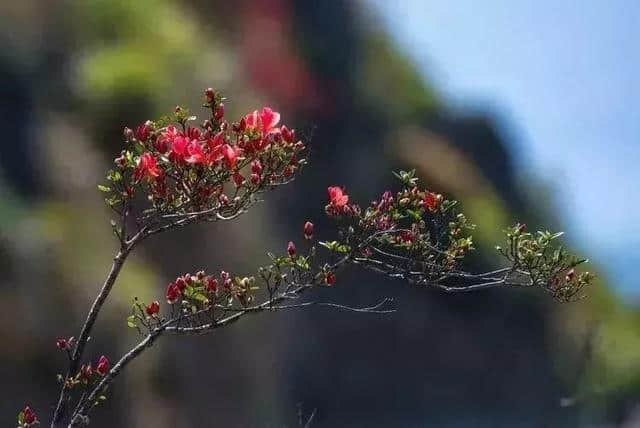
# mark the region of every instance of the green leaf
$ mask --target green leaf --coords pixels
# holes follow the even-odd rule
[[[131,315],[127,317],[127,324],[129,328],[137,328],[137,324],[135,322],[135,315]]]
[[[100,184],[97,186],[100,191],[105,192],[111,192],[112,189],[110,187]]]

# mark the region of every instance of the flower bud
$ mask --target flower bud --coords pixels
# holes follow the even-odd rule
[[[207,88],[205,92],[205,95],[207,102],[212,103],[215,101],[215,91],[211,88]]]
[[[263,169],[261,162],[258,160],[254,160],[251,164],[251,168],[252,172],[258,175],[259,175],[262,173]]]
[[[314,230],[314,224],[309,221],[307,221],[304,225],[304,235],[305,239],[309,240],[312,239]]]
[[[576,270],[572,269],[567,272],[566,279],[567,282],[571,282],[575,277],[576,276],[575,271]]]
[[[97,365],[96,370],[97,373],[102,376],[105,376],[109,370],[109,361],[104,355],[100,357],[100,358]]]
[[[257,185],[260,184],[261,180],[260,175],[256,174],[257,173],[252,173],[250,177],[251,181],[251,182],[253,185]]]
[[[245,178],[239,173],[241,172],[235,172],[233,176],[233,180],[236,186],[238,187],[242,186],[245,180]]]
[[[34,411],[27,405],[22,411],[20,415],[21,415],[22,423],[27,425],[28,426],[37,422],[37,417]]]
[[[176,279],[175,284],[175,285],[179,290],[181,293],[186,288],[187,284],[184,278],[180,277]]]
[[[125,140],[125,141],[129,142],[130,141],[134,138],[134,131],[127,127],[125,127],[123,133]]]
[[[325,276],[325,280],[326,284],[330,286],[334,285],[336,281],[336,277],[334,273],[332,271],[328,271]]]
[[[166,293],[166,297],[167,301],[169,304],[173,304],[179,300],[181,293],[181,291],[176,284],[172,283],[168,285]]]
[[[80,369],[80,377],[83,383],[88,383],[93,375],[93,369],[91,364],[85,364],[87,365],[82,365]]]
[[[159,313],[160,308],[159,301],[155,301],[146,306],[145,311],[147,315],[151,317],[152,316]]]
[[[222,103],[221,103],[216,106],[214,114],[214,119],[217,121],[221,120],[224,116],[225,110],[224,104]]]
[[[216,292],[218,288],[218,283],[217,279],[213,278],[209,278],[209,279],[207,282],[207,291],[212,292]]]
[[[67,350],[70,348],[70,344],[68,340],[64,338],[58,338],[56,342],[56,346],[61,350]]]
[[[291,257],[295,256],[296,252],[296,248],[294,243],[290,241],[287,246],[287,251],[290,257],[291,255]]]

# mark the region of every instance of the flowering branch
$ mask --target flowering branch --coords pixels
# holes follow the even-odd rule
[[[587,272],[579,273],[574,268],[587,261],[573,256],[555,242],[560,235],[547,232],[528,233],[524,225],[515,225],[506,231],[506,248],[497,247],[507,266],[490,272],[475,274],[466,272],[459,267],[465,255],[474,248],[470,232],[474,227],[457,208],[457,202],[420,187],[413,171],[396,173],[403,187],[397,192],[386,191],[365,209],[352,202],[344,189],[336,186],[328,187],[329,200],[324,212],[337,224],[337,235],[334,241],[313,242],[314,224],[306,222],[303,228],[307,251],[299,252],[295,244],[290,241],[283,256],[268,253],[271,263],[259,269],[256,276],[234,276],[222,270],[218,275],[201,272],[181,276],[167,286],[165,299],[168,305],[163,312],[159,301],[144,304],[135,297],[127,324],[143,336],[142,340],[111,367],[107,356],[102,356],[94,367],[90,362],[82,364],[86,346],[100,311],[105,303],[128,256],[136,246],[152,235],[201,222],[231,221],[248,211],[259,199],[260,194],[291,182],[306,164],[303,154],[306,147],[287,126],[278,126],[280,115],[267,107],[246,115],[239,122],[229,123],[224,118],[224,97],[208,88],[204,105],[212,114],[199,126],[190,125],[196,118],[178,106],[171,117],[140,125],[135,131],[125,128],[124,135],[127,146],[115,160],[116,167],[107,174],[108,185],[98,187],[106,194],[106,203],[119,217],[111,225],[120,245],[109,273],[88,313],[77,340],[60,338],[56,343],[70,358],[50,427],[88,425],[90,412],[103,401],[108,388],[127,366],[164,335],[202,335],[232,324],[249,314],[317,306],[360,313],[387,314],[395,312],[390,297],[366,307],[353,307],[332,302],[300,301],[301,296],[311,289],[335,286],[339,271],[350,266],[361,267],[417,286],[437,288],[449,293],[477,291],[495,287],[536,287],[564,302],[581,298],[583,289],[591,283],[593,276]],[[18,416],[19,427],[31,427],[39,422],[34,412],[28,405]],[[259,289],[264,295],[260,300],[256,297]],[[76,409],[68,412],[73,401]]]

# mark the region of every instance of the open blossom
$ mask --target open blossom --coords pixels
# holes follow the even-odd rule
[[[244,119],[246,125],[246,129],[254,129],[260,132],[263,137],[271,133],[275,133],[281,130],[276,126],[280,120],[280,113],[273,111],[270,107],[265,107],[260,111],[256,110],[253,112],[246,115]]]
[[[442,195],[433,192],[427,191],[424,196],[423,203],[424,208],[432,212],[436,212],[438,209],[442,200]]]
[[[238,153],[238,149],[236,149],[228,144],[224,144],[221,149],[223,157],[226,163],[229,168],[233,168],[235,165],[237,161]]]
[[[146,152],[141,155],[138,162],[135,172],[135,177],[138,181],[143,178],[156,178],[160,176],[162,172],[160,168],[157,165],[156,160],[151,153]]]
[[[109,361],[104,355],[102,356],[101,356],[96,367],[96,371],[99,375],[104,376],[106,375],[109,370]]]
[[[349,197],[347,194],[345,194],[341,188],[336,186],[328,187],[328,192],[330,201],[330,205],[336,208],[342,208],[348,203]]]
[[[207,158],[199,141],[194,139],[189,142],[186,147],[186,151],[184,159],[187,163],[194,164],[201,164],[206,162]]]

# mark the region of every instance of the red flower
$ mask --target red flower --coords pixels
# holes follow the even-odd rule
[[[289,255],[289,256],[293,257],[296,253],[296,247],[294,243],[290,241],[287,246],[287,251]]]
[[[336,208],[340,209],[344,207],[348,203],[349,197],[347,194],[345,194],[341,188],[336,186],[328,187],[328,192],[330,201],[330,205]]]
[[[336,277],[334,273],[330,271],[328,272],[327,272],[325,276],[325,280],[326,284],[330,286],[334,285],[336,281]]]
[[[145,142],[149,138],[151,131],[151,123],[152,122],[148,121],[141,125],[136,128],[136,136],[140,141]]]
[[[162,171],[157,165],[155,159],[151,153],[146,152],[141,155],[138,161],[138,163],[134,174],[136,179],[139,180],[145,177],[150,178],[156,178],[161,175]]]
[[[209,137],[207,140],[209,147],[212,151],[217,148],[223,145],[225,140],[223,132],[218,132],[213,138]]]
[[[171,152],[170,156],[173,162],[184,159],[187,154],[187,147],[191,141],[185,136],[179,133],[173,140],[171,146]]]
[[[281,128],[281,133],[284,140],[288,143],[292,143],[295,138],[295,130],[289,130],[284,124]]]
[[[146,306],[145,311],[148,316],[152,316],[158,313],[159,313],[160,307],[159,302],[155,301]]]
[[[97,365],[96,370],[97,373],[102,376],[105,376],[109,370],[109,361],[104,355],[100,357],[100,358]]]
[[[23,423],[27,425],[33,424],[37,422],[37,417],[33,410],[28,405],[22,410],[21,414],[21,418]]]
[[[175,303],[180,297],[181,293],[181,291],[175,283],[172,283],[168,285],[166,293],[167,303],[171,304]]]
[[[246,115],[244,119],[246,124],[246,129],[254,129],[260,132],[263,137],[271,133],[275,133],[281,131],[276,126],[280,120],[280,113],[274,111],[268,107],[264,107],[259,113],[257,109],[252,113]]]
[[[201,145],[197,140],[192,140],[186,147],[186,153],[184,159],[187,163],[196,164],[205,163],[206,157]]]
[[[442,195],[434,193],[435,192],[426,191],[423,200],[423,207],[431,212],[435,212],[438,210],[439,206],[442,201]]]
[[[314,224],[308,221],[304,224],[304,235],[305,239],[312,239],[314,230]]]

